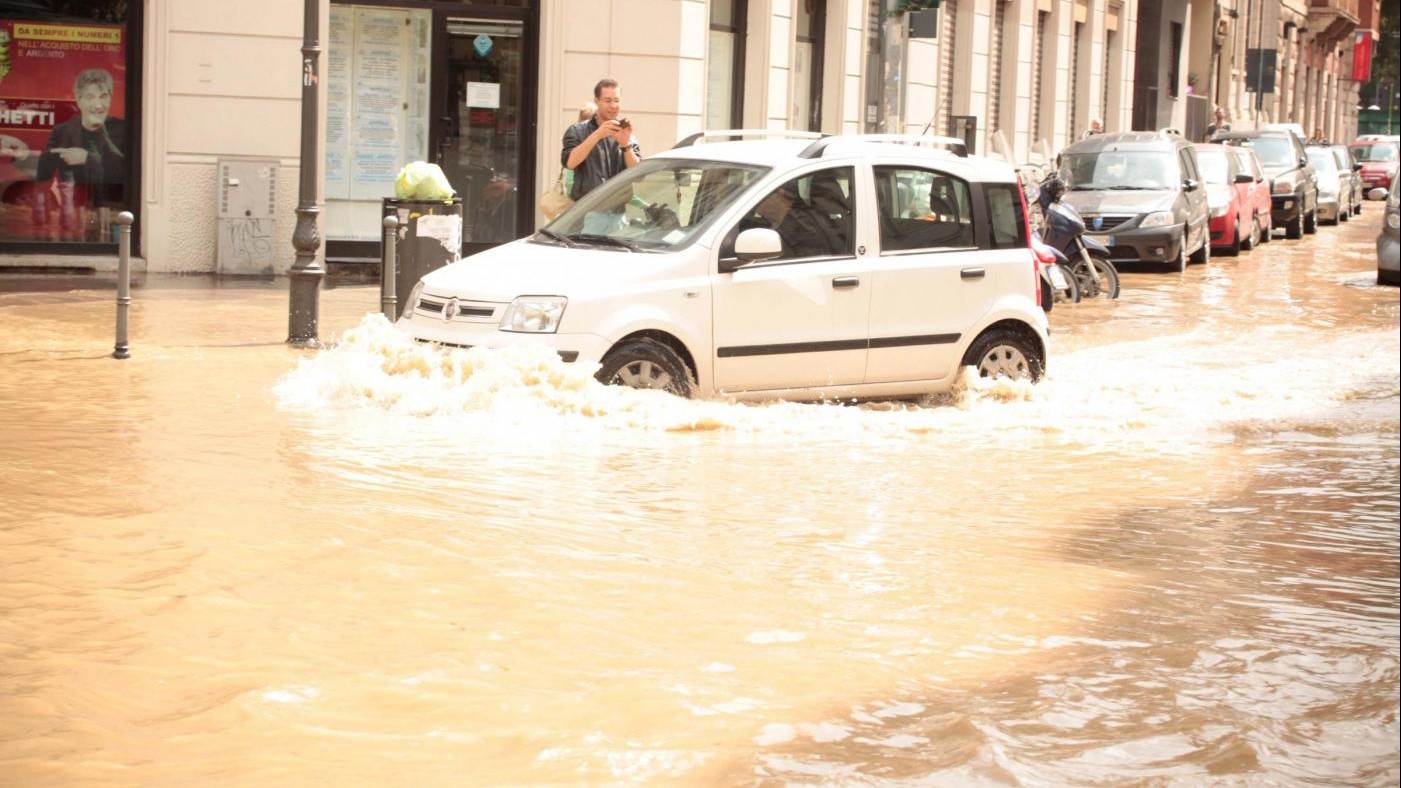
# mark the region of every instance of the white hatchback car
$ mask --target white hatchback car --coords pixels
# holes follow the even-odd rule
[[[963,154],[963,142],[947,138],[883,135],[827,136],[796,132],[727,131],[695,135],[607,181],[535,234],[453,263],[424,276],[411,292],[397,327],[418,340],[461,347],[530,344],[554,348],[566,362],[598,364],[597,378],[606,383],[665,390],[684,396],[804,399],[905,397],[948,390],[966,364],[985,374],[1039,379],[1046,367],[1048,325],[1039,301],[1037,261],[1030,246],[1024,199],[1011,166]]]

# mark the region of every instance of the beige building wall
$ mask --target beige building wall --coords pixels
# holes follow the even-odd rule
[[[215,3],[204,0],[147,0],[144,36],[144,124],[142,145],[141,246],[148,271],[214,272],[216,265],[216,162],[221,158],[273,159],[279,163],[277,199],[271,242],[276,254],[275,271],[285,271],[295,257],[290,238],[295,224],[300,136],[300,84],[298,80],[303,6],[283,0],[241,0],[237,3]]]

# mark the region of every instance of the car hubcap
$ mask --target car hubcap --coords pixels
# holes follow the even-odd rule
[[[633,388],[644,389],[668,389],[672,383],[672,377],[662,368],[648,360],[638,360],[622,366],[614,378],[614,383]]]
[[[983,357],[978,366],[980,374],[985,377],[994,377],[1003,376],[1014,379],[1030,378],[1030,369],[1026,358],[1017,348],[1007,345],[998,345],[993,348]]]

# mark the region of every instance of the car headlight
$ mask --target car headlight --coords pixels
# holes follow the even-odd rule
[[[403,306],[401,310],[401,319],[412,319],[424,286],[423,282],[420,280],[410,291],[407,298],[402,302]]]
[[[1295,191],[1298,182],[1292,177],[1282,177],[1272,182],[1272,194],[1277,195],[1284,195],[1291,194]]]
[[[500,324],[500,330],[504,331],[534,333],[556,333],[567,303],[567,298],[558,296],[522,296],[515,299],[507,308]]]
[[[1173,213],[1169,211],[1160,211],[1147,214],[1140,223],[1140,228],[1152,228],[1169,226],[1175,223]]]

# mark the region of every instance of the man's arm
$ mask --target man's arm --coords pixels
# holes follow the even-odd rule
[[[606,125],[601,125],[592,133],[580,139],[577,131],[578,123],[566,132],[561,158],[563,166],[570,169],[576,169],[582,164],[602,138],[613,131]]]

